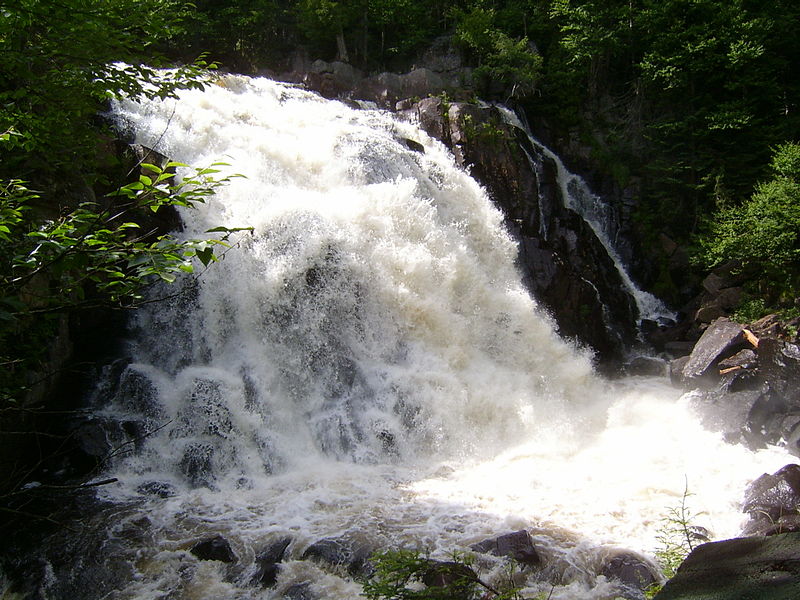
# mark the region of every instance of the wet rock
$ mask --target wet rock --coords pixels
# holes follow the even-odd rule
[[[153,481],[144,483],[137,487],[137,493],[155,496],[163,498],[173,497],[177,495],[177,491],[174,485],[165,482]]]
[[[690,357],[687,355],[676,358],[669,363],[669,376],[672,384],[678,386],[682,385],[684,381],[683,374],[684,369],[689,360]]]
[[[754,448],[763,446],[766,442],[766,430],[762,431],[765,425],[765,419],[767,411],[764,407],[769,405],[769,397],[766,390],[761,388],[731,392],[724,390],[716,390],[712,392],[703,392],[693,397],[691,402],[694,409],[700,416],[703,426],[711,430],[723,433],[726,440],[731,443],[744,443]]]
[[[236,562],[237,558],[228,541],[221,534],[216,536],[206,539],[195,544],[189,551],[200,560],[210,560],[228,563]]]
[[[194,442],[186,445],[180,464],[181,471],[193,487],[212,486],[214,480],[212,459],[214,450],[212,445],[204,442]]]
[[[739,538],[704,544],[695,548],[681,565],[676,574],[655,597],[656,600],[793,600],[800,597],[800,533],[784,533],[771,536]]]
[[[148,417],[157,418],[163,416],[163,408],[159,402],[159,395],[156,385],[146,374],[135,368],[129,366],[121,373],[117,394],[117,398],[121,405],[130,411],[138,413]]]
[[[291,541],[291,537],[284,537],[270,544],[256,556],[255,561],[257,569],[251,581],[252,585],[260,585],[264,587],[271,587],[276,583],[278,574],[280,570],[279,564],[283,559],[285,552]]]
[[[622,584],[624,597],[636,600],[643,598],[642,591],[659,581],[655,567],[647,562],[641,557],[631,552],[625,551],[619,551],[608,556],[603,562],[600,573],[609,580],[614,580]]]
[[[708,373],[711,366],[721,359],[731,355],[741,349],[743,344],[746,344],[742,326],[725,318],[719,318],[709,326],[695,345],[693,350],[681,373],[684,380],[695,380]]]
[[[120,422],[116,419],[99,416],[93,416],[83,421],[73,432],[72,436],[76,443],[78,449],[85,457],[99,461],[110,455],[113,451],[127,440],[127,436]]]
[[[539,564],[540,558],[535,548],[529,533],[525,530],[521,530],[496,537],[484,540],[471,546],[471,549],[477,552],[488,553],[497,556],[506,556],[521,564],[531,566]]]
[[[288,587],[283,593],[282,598],[286,600],[314,600],[315,597],[310,588],[310,582],[304,582],[302,583],[294,584]]]
[[[401,138],[401,142],[408,148],[413,151],[419,153],[424,154],[425,152],[424,146],[420,143],[414,140],[407,138]]]
[[[759,342],[758,351],[759,375],[767,382],[771,390],[782,399],[788,408],[795,409],[800,409],[800,359],[800,346],[791,343],[787,343],[775,338],[764,338]]]
[[[768,535],[800,530],[800,465],[790,464],[785,466],[773,474],[764,474],[749,485],[745,493],[745,499],[743,505],[743,512],[747,513],[750,518],[743,531],[743,535]]]
[[[303,560],[311,559],[324,562],[334,567],[343,567],[351,575],[372,575],[373,568],[369,561],[373,548],[365,543],[341,538],[339,539],[323,539],[309,546],[302,555]]]
[[[138,544],[144,544],[148,533],[152,527],[152,522],[146,515],[129,521],[123,522],[119,528],[114,532],[120,537]]]

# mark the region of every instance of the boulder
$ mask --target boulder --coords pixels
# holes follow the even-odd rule
[[[655,597],[655,600],[795,600],[800,597],[800,533],[783,533],[771,536],[739,538],[703,544],[695,548],[681,565],[676,574]]]
[[[770,535],[792,531],[800,531],[800,465],[790,464],[785,466],[773,474],[764,474],[750,484],[745,492],[743,511],[748,514],[750,518],[743,531],[744,535]]]
[[[766,381],[770,388],[786,404],[787,409],[800,410],[800,360],[800,346],[773,338],[768,337],[761,340],[758,347],[758,360],[760,376]]]
[[[689,358],[682,370],[682,376],[684,380],[695,380],[708,373],[711,366],[721,359],[732,355],[746,344],[742,326],[725,318],[718,318],[709,326],[695,345]]]
[[[278,564],[282,561],[287,548],[292,541],[290,537],[284,537],[273,542],[263,549],[255,558],[256,571],[251,580],[251,584],[266,587],[272,587],[276,582],[280,568]]]
[[[359,575],[363,576],[372,574],[373,568],[369,560],[374,548],[365,543],[343,538],[324,539],[314,543],[306,549],[301,558],[305,560],[310,559],[324,562],[334,567],[344,567],[349,574],[354,576]]]
[[[539,564],[540,558],[535,548],[529,533],[524,530],[508,533],[497,537],[484,540],[471,546],[471,549],[477,552],[488,553],[497,556],[506,556],[523,565],[533,566]]]
[[[657,569],[640,556],[630,551],[617,551],[610,554],[603,562],[600,573],[608,579],[620,582],[622,589],[620,593],[626,598],[638,599],[643,597],[642,592],[659,581]]]
[[[200,560],[210,560],[228,563],[236,562],[237,558],[228,541],[222,535],[216,535],[212,537],[196,543],[189,551]]]

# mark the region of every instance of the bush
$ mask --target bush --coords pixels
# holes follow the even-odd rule
[[[715,216],[706,235],[701,239],[702,257],[707,266],[712,267],[729,260],[737,260],[742,270],[752,271],[763,292],[773,296],[778,300],[796,296],[799,279],[798,268],[800,258],[800,143],[786,143],[777,148],[771,163],[773,178],[759,184],[750,199],[741,205],[722,209]]]

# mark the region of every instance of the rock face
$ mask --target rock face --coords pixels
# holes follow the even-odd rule
[[[524,132],[505,123],[497,108],[464,103],[446,103],[440,98],[426,98],[415,104],[409,112],[429,134],[442,140],[453,152],[457,161],[485,186],[491,198],[503,212],[508,228],[520,243],[519,263],[532,293],[551,313],[562,336],[576,339],[592,348],[604,359],[618,359],[635,338],[636,308],[605,249],[590,228],[579,215],[567,207],[558,184],[556,165],[538,149],[532,146]]]
[[[739,538],[704,544],[695,548],[679,568],[676,574],[655,597],[655,600],[795,600],[800,597],[800,533],[785,533],[766,537]]]

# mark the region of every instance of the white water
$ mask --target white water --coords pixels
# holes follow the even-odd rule
[[[280,598],[289,585],[307,580],[319,598],[356,598],[360,586],[299,558],[307,545],[323,538],[348,538],[375,548],[413,547],[441,557],[485,538],[521,528],[530,530],[545,566],[522,581],[527,594],[552,591],[552,599],[611,599],[617,589],[597,573],[610,547],[627,547],[649,555],[656,549],[659,520],[679,503],[687,480],[697,521],[721,537],[738,533],[740,495],[747,481],[785,464],[786,456],[777,450],[752,453],[701,429],[677,394],[659,381],[633,380],[611,385],[593,375],[588,359],[559,339],[525,291],[513,266],[515,251],[498,214],[478,185],[456,167],[443,147],[412,126],[380,112],[357,110],[266,80],[227,76],[209,90],[184,92],[178,102],[117,107],[119,119],[136,129],[138,141],[178,160],[200,166],[223,158],[247,179],[236,179],[210,203],[184,215],[190,237],[217,225],[255,227],[255,233],[202,276],[196,295],[141,313],[135,325],[130,364],[106,413],[141,420],[154,431],[137,454],[120,459],[112,471],[121,483],[103,489],[111,499],[138,501],[152,523],[152,533],[137,551],[136,573],[113,598],[151,598],[170,592],[174,598]],[[249,587],[253,558],[268,541],[288,534],[293,538],[286,564],[273,591]],[[240,570],[231,572],[220,562],[198,561],[186,551],[195,541],[215,532],[227,536],[239,558]],[[172,485],[177,495],[165,499],[140,494],[141,485],[153,482]],[[411,138],[425,145],[425,154],[408,151],[399,138]],[[499,577],[497,562],[481,560],[485,578]]]
[[[616,219],[607,203],[600,197],[592,192],[581,177],[568,171],[559,156],[536,139],[515,113],[504,107],[499,107],[507,123],[524,131],[533,146],[545,156],[553,161],[556,166],[558,184],[566,207],[576,212],[588,224],[608,253],[626,289],[636,303],[640,320],[661,321],[665,319],[674,321],[675,315],[657,297],[639,288],[632,280],[616,248]]]

